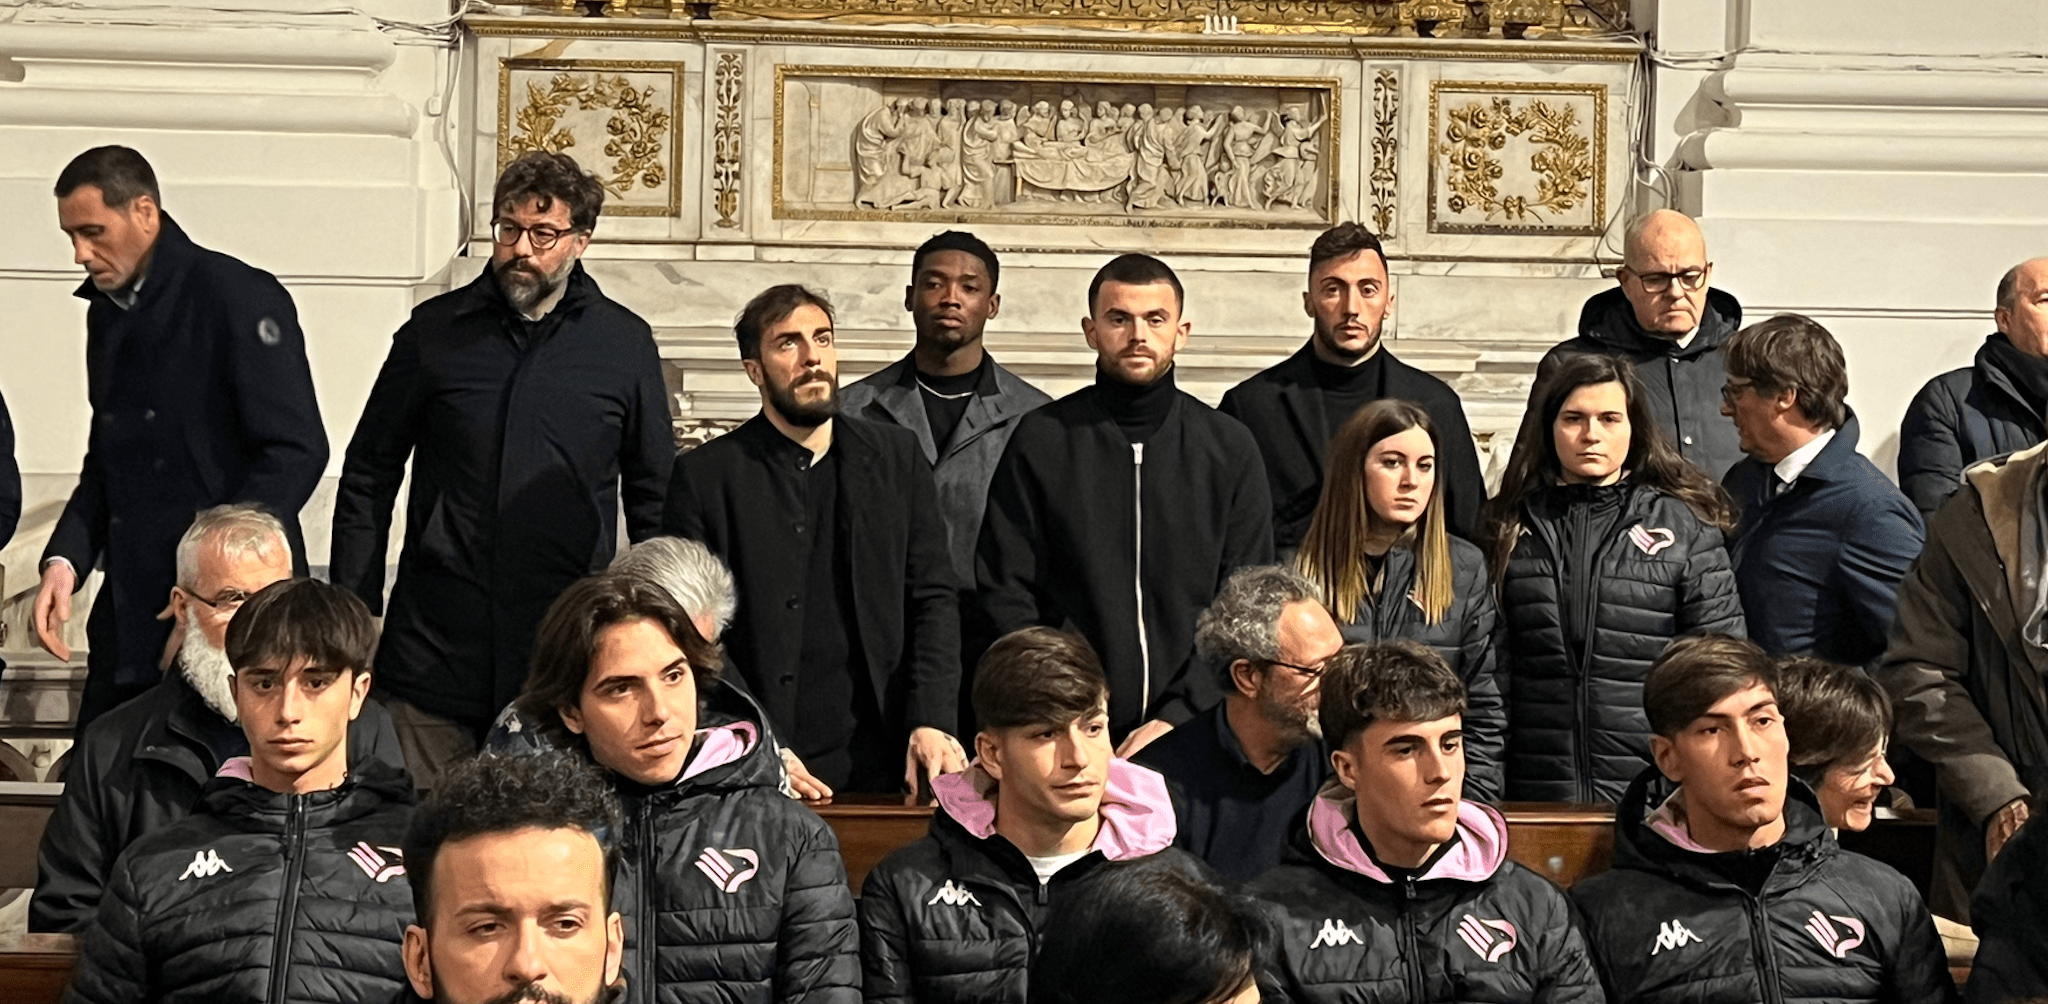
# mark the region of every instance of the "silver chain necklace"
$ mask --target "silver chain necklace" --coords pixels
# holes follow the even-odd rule
[[[974,388],[964,391],[950,394],[939,392],[925,383],[919,375],[914,375],[915,380],[922,390],[942,400],[957,400],[971,396],[975,392]]]

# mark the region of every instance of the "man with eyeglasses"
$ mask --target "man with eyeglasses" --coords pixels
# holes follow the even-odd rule
[[[518,694],[525,678],[536,626],[555,597],[573,581],[601,568],[614,556],[621,500],[630,537],[637,542],[657,534],[675,450],[661,363],[647,322],[603,294],[580,264],[604,200],[602,184],[565,155],[535,151],[508,164],[494,188],[491,263],[471,284],[423,303],[397,333],[348,449],[335,502],[330,576],[384,617],[376,687],[392,713],[416,783],[431,791],[441,764],[473,754],[497,712]],[[393,505],[411,459],[412,470],[404,542],[388,610],[384,607],[385,561]]]
[[[1196,670],[1221,674],[1226,695],[1221,703],[1142,749],[1130,759],[1166,776],[1179,821],[1175,843],[1235,881],[1249,880],[1278,863],[1290,820],[1313,799],[1331,770],[1318,723],[1319,679],[1326,661],[1343,647],[1344,639],[1314,584],[1285,565],[1247,567],[1233,575],[1197,622],[1196,645],[1203,661]]]
[[[39,932],[80,932],[92,921],[113,863],[130,843],[187,815],[223,762],[250,752],[238,715],[226,642],[228,626],[245,601],[270,584],[290,577],[293,553],[282,522],[257,506],[230,504],[199,514],[176,547],[177,586],[171,588],[170,605],[183,633],[176,664],[153,688],[92,723],[73,747],[63,791],[41,841],[38,856],[39,877],[30,908],[29,929]],[[388,714],[369,700],[349,733],[351,763],[375,760],[398,770],[404,766]]]
[[[1716,481],[1743,456],[1733,430],[1720,415],[1718,393],[1723,379],[1722,346],[1741,325],[1741,306],[1734,296],[1709,286],[1713,266],[1697,223],[1680,212],[1657,209],[1633,223],[1626,232],[1623,263],[1615,270],[1619,286],[1591,297],[1582,308],[1578,336],[1554,347],[1544,361],[1545,368],[1561,353],[1596,353],[1629,359],[1641,377],[1652,416],[1684,457]]]

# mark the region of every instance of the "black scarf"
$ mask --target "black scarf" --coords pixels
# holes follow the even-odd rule
[[[2037,358],[2024,353],[2002,332],[1988,338],[1984,349],[1989,362],[2009,379],[2026,404],[2037,414],[2044,413],[2044,405],[2048,405],[2048,359]]]

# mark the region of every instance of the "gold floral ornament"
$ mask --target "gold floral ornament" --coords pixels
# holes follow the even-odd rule
[[[610,178],[599,177],[607,192],[623,198],[637,183],[656,190],[667,182],[667,170],[661,160],[671,114],[654,103],[654,87],[635,88],[625,77],[556,73],[544,89],[536,82],[527,83],[527,101],[517,115],[518,132],[507,143],[506,160],[534,151],[563,152],[575,146],[576,139],[570,129],[557,127],[569,110],[610,110],[605,126],[609,139],[603,148],[604,155],[613,159]]]
[[[1587,183],[1595,178],[1590,143],[1579,127],[1576,110],[1569,104],[1552,105],[1540,99],[1531,99],[1518,111],[1508,97],[1493,97],[1490,102],[1473,102],[1449,112],[1443,139],[1445,161],[1448,168],[1446,208],[1455,213],[1479,210],[1489,221],[1499,215],[1509,220],[1542,219],[1574,209],[1587,198]],[[1506,146],[1509,138],[1524,135],[1537,147],[1529,166],[1537,175],[1537,191],[1533,197],[1516,194],[1503,195],[1496,184],[1505,173],[1496,153]]]

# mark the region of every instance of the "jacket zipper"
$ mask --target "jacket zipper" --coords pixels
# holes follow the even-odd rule
[[[304,795],[288,795],[289,807],[285,836],[285,873],[276,927],[274,931],[268,995],[269,1004],[284,1004],[286,999],[295,913],[304,869]]]
[[[1784,1001],[1777,958],[1770,936],[1768,918],[1761,896],[1751,896],[1745,890],[1745,895],[1749,900],[1752,929],[1752,943],[1757,949],[1764,1004],[1780,1004]]]
[[[1570,583],[1577,607],[1574,612],[1580,620],[1582,628],[1581,648],[1575,669],[1577,688],[1575,707],[1575,725],[1572,738],[1574,759],[1577,767],[1578,802],[1593,802],[1592,763],[1589,748],[1590,661],[1593,648],[1596,623],[1589,584],[1596,574],[1598,549],[1594,547],[1594,567],[1579,569]],[[1572,533],[1568,536],[1577,551],[1589,529],[1587,506],[1574,506],[1572,510]],[[1575,556],[1560,555],[1560,570],[1564,567],[1563,561]]]
[[[1134,494],[1135,540],[1134,587],[1137,604],[1136,621],[1141,660],[1141,701],[1139,725],[1143,725],[1149,713],[1150,699],[1150,676],[1149,643],[1144,610],[1143,567],[1143,508],[1142,504],[1144,444],[1135,442],[1132,446],[1134,461]]]
[[[1403,896],[1400,909],[1401,949],[1408,991],[1406,999],[1410,1001],[1424,1001],[1429,999],[1425,994],[1424,978],[1420,958],[1419,939],[1416,932],[1412,912],[1417,893],[1415,879],[1412,873],[1404,877]]]
[[[641,904],[639,922],[640,931],[641,989],[635,996],[642,1000],[652,1001],[657,998],[656,969],[657,956],[655,914],[655,849],[651,799],[643,799],[639,807],[638,816],[641,845]]]

